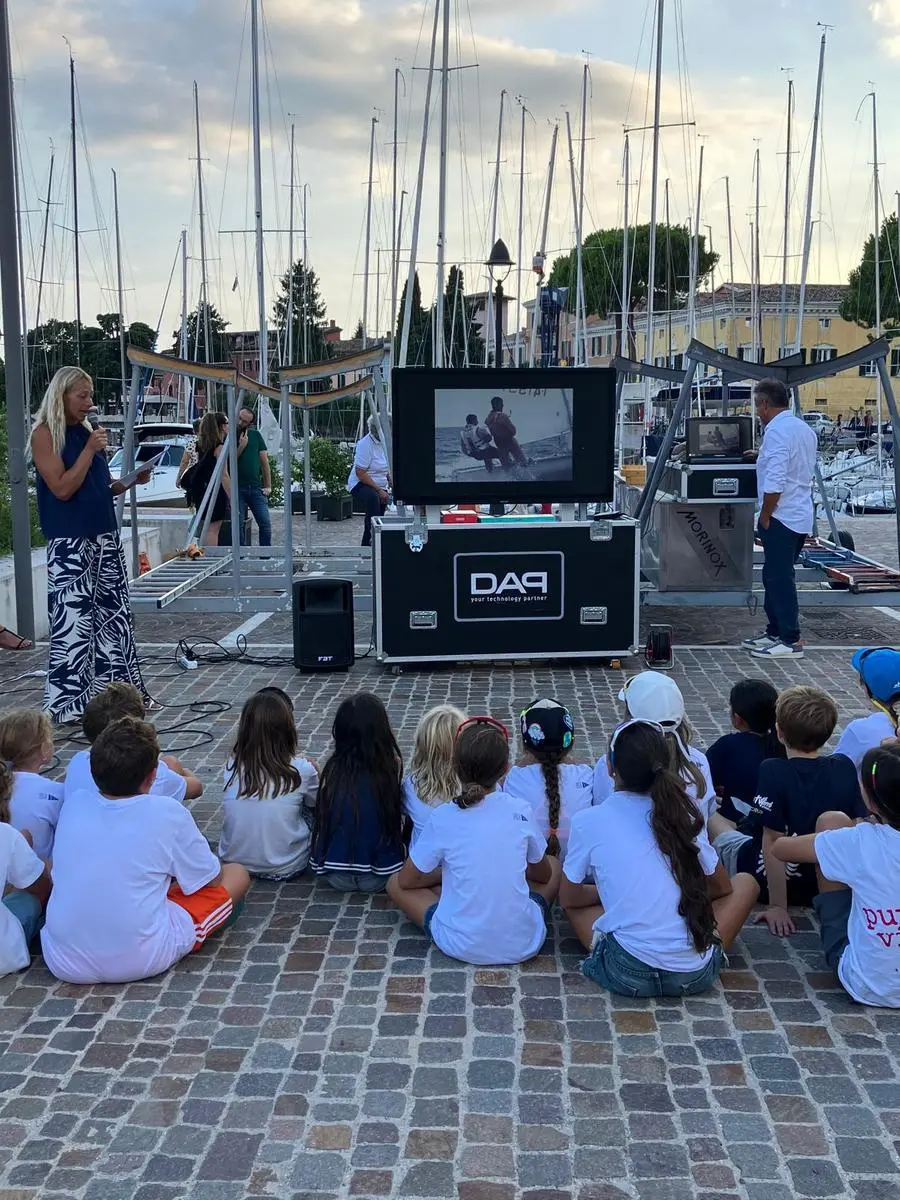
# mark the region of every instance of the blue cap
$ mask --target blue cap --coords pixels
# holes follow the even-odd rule
[[[900,693],[900,651],[884,647],[870,647],[857,650],[852,659],[852,665],[859,675],[861,680],[875,700],[885,704]]]

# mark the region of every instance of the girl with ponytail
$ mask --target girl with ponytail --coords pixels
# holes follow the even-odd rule
[[[867,749],[860,763],[862,794],[870,818],[856,823],[842,811],[824,812],[817,820],[815,834],[779,837],[772,845],[772,854],[783,863],[815,864],[819,891],[812,902],[819,920],[824,957],[846,991],[857,1003],[900,1009],[900,983],[896,963],[900,942],[900,815],[900,746],[894,744]]]
[[[10,808],[14,784],[13,766],[0,758],[0,897],[0,977],[30,965],[30,947],[43,923],[43,913],[50,891],[50,876],[47,866],[33,851],[30,833],[19,832],[10,822]]]
[[[575,742],[574,722],[569,710],[553,699],[539,699],[520,713],[521,734],[526,754],[524,764],[511,768],[503,784],[503,791],[522,800],[527,806],[536,824],[546,833],[546,853],[564,860],[572,818],[578,812],[591,807],[593,769],[586,765],[567,762]]]
[[[582,965],[583,973],[611,991],[631,997],[680,996],[703,992],[713,985],[725,961],[725,955],[758,897],[757,881],[748,874],[729,879],[706,836],[704,822],[681,777],[672,768],[664,727],[646,720],[628,720],[615,731],[609,745],[608,768],[616,791],[602,804],[578,814],[573,822],[560,890],[560,899],[580,940],[591,953]]]
[[[460,789],[451,802],[437,806],[411,850],[409,859],[387,885],[388,896],[406,916],[422,927],[444,954],[477,965],[501,965],[524,961],[538,953],[546,937],[546,919],[559,887],[559,862],[544,853],[546,839],[521,801],[499,789],[509,767],[509,732],[491,717],[473,717],[461,724],[454,739],[453,766]]]

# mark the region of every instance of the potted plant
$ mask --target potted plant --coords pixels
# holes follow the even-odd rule
[[[346,486],[352,463],[352,455],[327,438],[317,437],[311,440],[309,451],[312,476],[324,486],[324,494],[318,502],[317,516],[320,521],[337,521],[349,519],[352,515],[352,500]]]
[[[305,513],[304,468],[304,459],[293,458],[291,465],[291,502],[292,514],[301,515]],[[319,502],[324,494],[314,475],[311,484],[311,512],[317,512]]]

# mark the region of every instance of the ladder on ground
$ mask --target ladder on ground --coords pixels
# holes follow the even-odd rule
[[[231,551],[220,556],[191,558],[180,556],[158,566],[130,581],[129,592],[132,608],[136,610],[145,609],[162,610],[180,597],[188,593],[213,576],[231,569],[233,558]]]

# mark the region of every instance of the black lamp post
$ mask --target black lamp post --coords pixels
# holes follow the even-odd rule
[[[498,239],[493,246],[486,264],[488,268],[492,282],[496,284],[494,292],[495,318],[495,367],[502,367],[503,363],[502,345],[503,341],[503,304],[504,296],[502,284],[508,276],[514,264],[511,259],[508,248],[502,239]]]

